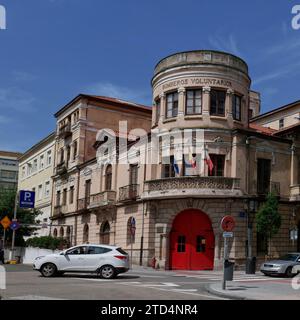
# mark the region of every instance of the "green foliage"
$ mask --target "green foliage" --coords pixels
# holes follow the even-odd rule
[[[11,219],[13,219],[14,208],[15,204],[16,190],[12,190],[0,189],[0,220],[6,216],[7,216]],[[27,209],[17,208],[17,219],[20,224],[34,224],[36,218],[41,212],[37,210],[33,209]],[[22,226],[16,231],[16,235],[15,246],[22,246],[25,244],[24,237],[33,235],[36,230],[36,228],[26,226]],[[10,228],[6,230],[6,242],[9,243],[12,238],[12,231]],[[4,235],[3,234],[3,229],[0,225],[0,236]]]
[[[28,239],[27,238],[26,245],[27,247],[31,247],[47,249],[55,250],[58,249],[62,249],[67,245],[67,241],[65,239],[61,238],[56,238],[49,236],[44,236],[42,237],[36,237]]]
[[[275,195],[271,193],[269,193],[267,197],[266,201],[257,212],[256,217],[257,230],[260,234],[264,235],[270,240],[273,236],[277,234],[281,226],[281,216],[279,212],[278,211],[278,203],[277,199]]]

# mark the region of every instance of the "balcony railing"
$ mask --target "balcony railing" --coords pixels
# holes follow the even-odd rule
[[[105,206],[115,203],[116,199],[116,192],[114,191],[103,191],[105,192],[98,193],[90,196],[90,201],[89,208],[93,208]]]
[[[142,196],[142,198],[160,198],[167,197],[190,196],[238,196],[242,195],[240,188],[240,179],[236,178],[224,177],[211,177],[189,176],[179,177],[168,178],[146,181],[145,184],[145,191]]]
[[[68,123],[63,126],[59,128],[59,137],[64,138],[65,138],[71,135],[72,133],[71,129],[71,125],[72,124]]]
[[[88,197],[80,199],[78,201],[78,211],[82,211],[87,210],[90,203],[90,198]]]
[[[65,205],[56,205],[54,208],[54,213],[53,211],[54,216],[59,216],[67,213],[67,206]]]
[[[270,181],[269,185],[263,186],[258,185],[257,189],[257,193],[260,195],[267,195],[268,193],[272,193],[276,196],[280,196],[280,182],[278,182]]]
[[[62,162],[56,166],[56,174],[59,175],[65,174],[67,172],[68,168],[67,169],[68,164],[64,161]]]
[[[125,201],[135,200],[137,198],[139,191],[139,185],[137,184],[133,184],[119,188],[119,200],[120,202]]]

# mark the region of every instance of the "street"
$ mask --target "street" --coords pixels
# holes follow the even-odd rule
[[[0,290],[0,294],[4,300],[126,300],[208,300],[241,299],[245,298],[254,299],[268,299],[268,293],[272,299],[290,299],[300,299],[300,292],[291,288],[291,279],[266,277],[258,273],[254,275],[246,275],[242,272],[235,272],[235,277],[233,282],[228,283],[228,289],[225,295],[212,292],[211,287],[217,290],[221,283],[222,273],[217,271],[157,271],[147,268],[134,267],[130,272],[120,275],[115,280],[103,280],[94,275],[72,274],[66,274],[62,277],[44,278],[37,272],[32,270],[31,266],[25,265],[6,265],[7,285],[6,290]],[[243,297],[248,291],[250,296]]]

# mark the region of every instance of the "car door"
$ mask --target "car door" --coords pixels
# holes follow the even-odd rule
[[[107,253],[108,253],[113,250],[111,249],[98,246],[89,246],[88,249],[88,253],[86,259],[86,267],[88,271],[95,271],[103,265],[105,260],[106,254]]]
[[[77,247],[76,247],[66,251],[65,255],[62,256],[62,258],[60,270],[67,271],[85,271],[86,269],[86,259],[88,248],[87,246],[79,246]]]

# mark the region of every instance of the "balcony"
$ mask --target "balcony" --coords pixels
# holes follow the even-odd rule
[[[300,185],[292,185],[294,186],[290,186],[290,201],[300,201]]]
[[[218,196],[223,197],[242,196],[242,192],[239,185],[240,179],[225,177],[211,177],[189,176],[179,177],[168,178],[146,181],[145,184],[145,190],[141,197],[141,198],[146,199],[173,198],[182,197],[211,197]]]
[[[257,194],[262,196],[266,196],[269,193],[271,193],[275,195],[276,196],[280,196],[280,182],[269,181],[271,182],[269,184],[264,186],[262,185],[258,185],[257,188]]]
[[[88,197],[80,199],[79,199],[77,203],[78,205],[78,211],[84,211],[88,210],[88,207],[90,203],[90,198]]]
[[[67,173],[68,167],[68,163],[67,165],[64,161],[62,162],[56,166],[56,174],[58,175],[62,175],[66,173]]]
[[[61,216],[67,213],[67,206],[65,205],[56,205],[54,208],[53,216],[58,217],[56,216]]]
[[[139,185],[137,184],[133,184],[119,188],[119,201],[122,202],[127,201],[131,201],[136,200],[137,197],[139,192]]]
[[[71,125],[72,124],[68,123],[63,126],[59,128],[59,134],[58,134],[60,138],[66,138],[71,135],[72,135],[71,126]]]
[[[116,192],[114,191],[103,191],[105,192],[98,193],[90,196],[90,203],[88,207],[90,209],[94,208],[107,206],[115,203],[116,199]]]

